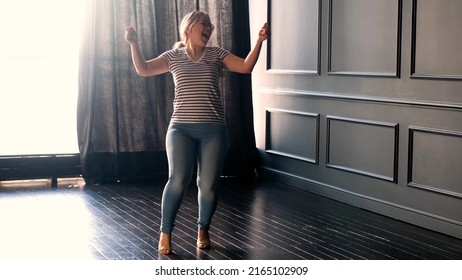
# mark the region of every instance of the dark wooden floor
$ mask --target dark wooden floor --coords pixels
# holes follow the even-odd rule
[[[311,260],[354,259],[385,260],[430,259],[435,260],[462,259],[462,240],[443,235],[287,186],[269,182],[260,182],[254,185],[246,186],[224,183],[221,189],[219,205],[211,229],[212,247],[207,250],[198,250],[195,246],[197,208],[195,187],[190,188],[181,207],[173,237],[173,256],[162,256],[157,254],[157,242],[160,214],[160,199],[164,182],[147,185],[120,184],[84,187],[76,183],[61,183],[57,189],[51,189],[47,186],[25,187],[20,185],[8,186],[0,183],[0,259],[104,259],[115,260],[150,259],[261,260],[295,260],[306,259]]]

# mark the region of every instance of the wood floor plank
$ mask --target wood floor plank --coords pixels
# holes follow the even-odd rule
[[[262,181],[252,185],[239,185],[225,181],[221,187],[218,206],[210,232],[212,244],[210,249],[200,250],[195,247],[197,231],[197,190],[193,185],[187,191],[179,211],[173,236],[173,254],[168,256],[159,255],[157,251],[157,240],[159,233],[161,198],[165,181],[148,184],[121,184],[90,186],[79,188],[60,187],[51,190],[48,186],[30,188],[18,186],[11,188],[0,186],[0,222],[3,226],[0,232],[0,259],[77,259],[140,260],[269,260],[277,259],[288,260],[353,260],[424,259],[439,260],[462,259],[462,240],[441,234],[389,218],[298,189],[272,182]]]

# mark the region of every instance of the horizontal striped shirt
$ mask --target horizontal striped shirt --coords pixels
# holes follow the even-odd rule
[[[175,96],[173,104],[174,110],[171,118],[171,122],[197,123],[218,123],[225,124],[224,108],[222,102],[219,84],[219,80],[222,75],[223,67],[223,61],[231,52],[218,47],[206,47],[203,56],[197,61],[191,59],[184,48],[169,50],[160,55],[169,63],[169,69],[173,76],[175,87]]]

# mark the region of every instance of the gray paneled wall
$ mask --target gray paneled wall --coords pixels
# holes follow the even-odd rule
[[[275,154],[305,161],[317,164],[319,159],[318,149],[319,145],[319,114],[309,114],[311,113],[282,110],[267,109],[266,120],[266,137],[265,152]]]
[[[320,0],[290,0],[290,4],[284,1],[273,1],[269,7],[268,13],[269,15],[268,21],[272,28],[272,35],[268,60],[268,69],[274,73],[299,74],[319,74],[320,60],[320,43],[319,38],[321,25],[320,24]],[[303,32],[299,32],[302,25],[303,27]],[[286,44],[290,41],[290,45]]]
[[[330,0],[329,29],[329,72],[332,74],[345,74],[391,76],[399,76],[399,67],[401,28],[401,0]]]
[[[462,47],[462,29],[460,25],[460,21],[462,16],[462,1],[458,0],[443,0],[439,1],[431,0],[414,0],[413,13],[413,58],[412,73],[414,77],[462,79],[462,57],[461,53]]]
[[[459,52],[462,46],[462,1],[454,0],[252,0],[250,4],[252,30],[256,29],[265,21],[271,22],[272,36],[262,54],[267,60],[261,59],[254,70],[253,83],[256,139],[262,161],[262,173],[277,180],[389,216],[462,238],[462,57]]]
[[[410,186],[429,190],[457,197],[462,198],[462,190],[461,186],[462,178],[462,133],[458,132],[419,127],[410,127],[409,130],[410,135],[409,140],[409,173],[408,180]]]
[[[386,180],[392,182],[397,182],[398,131],[398,124],[392,123],[385,123],[374,121],[342,118],[340,117],[327,116],[326,161],[326,166],[373,177],[374,178]],[[380,147],[376,146],[380,142]]]

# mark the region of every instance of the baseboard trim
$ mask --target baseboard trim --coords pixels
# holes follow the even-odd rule
[[[51,178],[53,186],[56,186],[57,178],[76,177],[81,175],[81,169],[80,154],[38,154],[36,155],[10,155],[0,156],[0,180],[12,180],[35,179],[40,179]]]

